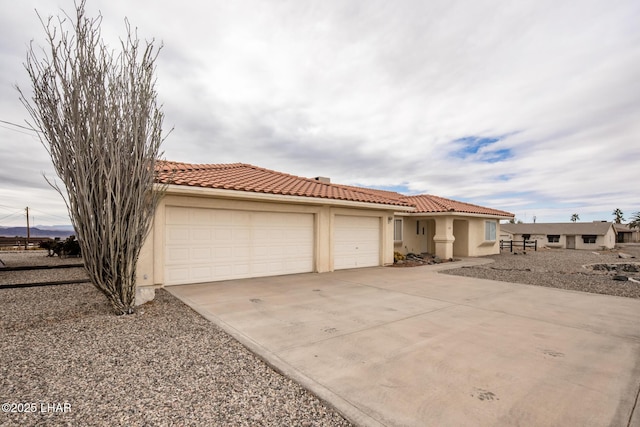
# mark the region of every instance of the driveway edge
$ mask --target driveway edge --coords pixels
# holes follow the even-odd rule
[[[203,309],[196,303],[187,298],[182,299],[171,292],[171,287],[164,288],[173,296],[187,305],[203,317],[212,322],[235,339],[269,366],[284,376],[294,381],[321,400],[328,406],[339,412],[342,416],[355,425],[359,426],[386,427],[384,424],[365,413],[326,387],[305,375],[271,352],[237,330],[216,316]]]

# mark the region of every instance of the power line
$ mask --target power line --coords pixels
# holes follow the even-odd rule
[[[0,218],[0,221],[4,220],[10,217],[14,216],[18,214],[22,214],[22,211],[17,211],[4,217]]]
[[[34,132],[38,133],[40,132],[29,127],[18,124],[0,119],[0,123],[4,123],[13,126],[28,130]]]
[[[30,136],[34,137],[33,133],[29,133],[16,129],[14,129],[10,127],[0,125],[0,128],[6,129],[11,131],[19,133]]]
[[[29,207],[30,212],[35,212],[39,214],[39,216],[50,219],[56,219],[65,221],[69,221],[69,216],[58,215],[50,213]],[[7,218],[23,212],[23,209],[18,210],[14,207],[4,205],[0,205],[0,209],[10,210],[14,212],[1,218],[0,219],[1,221]]]
[[[65,220],[69,220],[69,218],[68,216],[66,217],[58,215],[46,213],[46,212],[38,210],[39,209],[30,208],[31,211],[34,211],[41,214],[41,215],[45,217],[58,219]]]

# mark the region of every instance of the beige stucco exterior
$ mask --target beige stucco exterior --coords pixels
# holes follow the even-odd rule
[[[137,286],[163,286],[165,282],[164,272],[165,250],[165,214],[167,207],[171,206],[216,209],[270,212],[305,213],[312,214],[314,218],[314,271],[319,273],[334,271],[334,222],[336,215],[344,215],[374,217],[379,219],[380,231],[380,244],[379,265],[393,264],[393,217],[397,206],[293,196],[283,196],[260,193],[181,186],[169,186],[157,209],[151,230],[140,253],[137,269]]]
[[[443,259],[447,259],[455,257],[474,257],[495,254],[499,253],[500,217],[482,216],[459,213],[454,214],[444,213],[437,213],[428,215],[407,213],[396,215],[396,219],[402,219],[402,240],[394,240],[394,250],[403,254],[412,253],[429,253],[434,254]],[[487,221],[494,223],[496,228],[496,240],[485,240],[485,229]]]
[[[584,250],[611,249],[615,247],[616,243],[616,233],[614,227],[609,223],[595,223],[562,224],[562,223],[538,224],[505,224],[502,230],[501,240],[523,241],[526,234],[528,241],[537,241],[537,247],[558,248]],[[595,243],[585,243],[583,236],[596,236]],[[549,236],[558,236],[558,242],[550,242]]]
[[[548,235],[537,234],[533,234],[527,239],[530,241],[536,240],[538,247],[557,248],[584,250],[594,250],[603,248],[612,249],[615,247],[616,241],[616,234],[611,230],[604,235],[596,235],[596,239],[595,243],[584,243],[582,235],[569,235],[563,234],[559,235],[559,242],[549,242],[547,236]],[[509,236],[508,240],[521,241],[523,240],[523,234],[514,234]],[[570,243],[573,237],[573,245]]]

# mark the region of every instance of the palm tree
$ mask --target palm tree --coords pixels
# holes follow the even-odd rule
[[[575,223],[577,221],[580,219],[578,214],[577,213],[573,213],[571,217],[571,221]]]
[[[617,224],[621,224],[624,220],[623,216],[623,212],[618,208],[611,213],[615,216],[615,223]]]
[[[632,216],[628,225],[631,228],[640,228],[640,212],[635,212]]]

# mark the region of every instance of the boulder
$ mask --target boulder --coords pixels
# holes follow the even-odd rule
[[[155,297],[155,288],[148,286],[136,286],[135,305],[139,306],[153,300]]]

